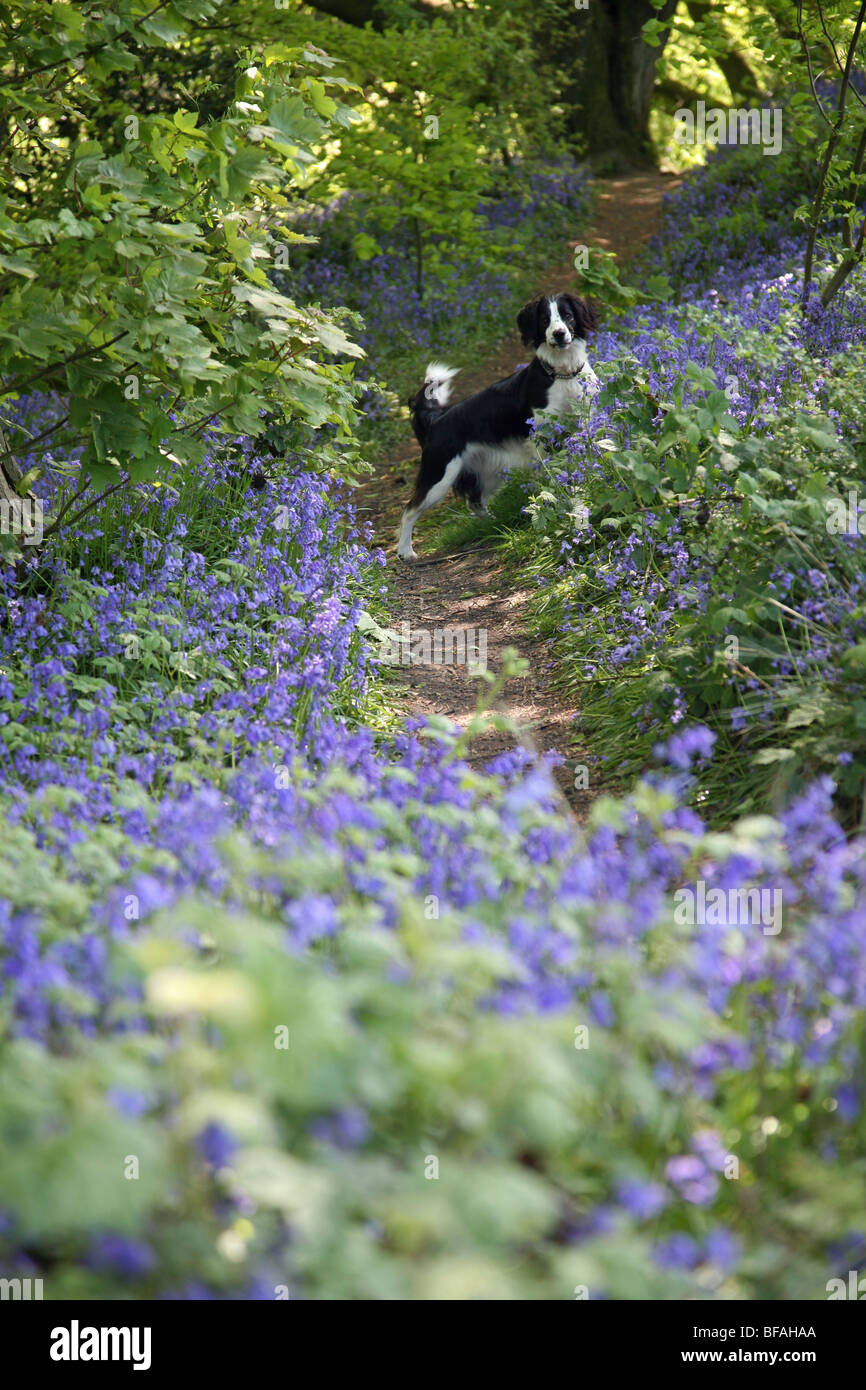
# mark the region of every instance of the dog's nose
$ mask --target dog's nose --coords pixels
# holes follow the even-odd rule
[[[559,344],[564,343],[566,335],[565,329],[555,329],[553,335],[555,341]]]

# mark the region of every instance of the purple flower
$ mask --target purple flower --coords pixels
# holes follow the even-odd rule
[[[686,1182],[699,1180],[704,1177],[706,1170],[704,1163],[700,1158],[694,1155],[682,1155],[669,1160],[665,1170],[668,1180],[676,1185]]]
[[[123,1278],[132,1279],[142,1278],[156,1267],[156,1255],[152,1248],[145,1242],[114,1233],[105,1233],[95,1238],[91,1245],[86,1262],[92,1269],[117,1275]]]
[[[238,1147],[237,1141],[228,1129],[216,1122],[210,1122],[196,1137],[196,1146],[200,1155],[208,1165],[215,1169],[219,1169],[228,1166]]]
[[[111,1105],[120,1113],[128,1118],[137,1119],[146,1114],[150,1108],[152,1103],[151,1099],[144,1093],[129,1091],[119,1087],[109,1087],[106,1093],[106,1097]]]
[[[718,1227],[711,1231],[706,1239],[704,1247],[704,1260],[720,1267],[725,1273],[729,1273],[738,1266],[742,1253],[742,1242],[728,1230]]]
[[[681,770],[688,771],[695,759],[709,759],[712,755],[713,748],[717,735],[705,726],[692,726],[676,734],[665,744],[657,744],[654,749],[655,756],[661,761],[666,762]]]
[[[660,1267],[668,1269],[694,1269],[701,1261],[701,1250],[696,1240],[685,1234],[677,1234],[657,1243],[653,1248],[652,1254],[655,1261]]]
[[[620,1202],[630,1214],[640,1221],[646,1221],[657,1215],[667,1205],[669,1198],[664,1188],[659,1184],[650,1182],[644,1183],[626,1179],[617,1186],[617,1195]]]
[[[321,1117],[310,1124],[310,1133],[320,1140],[337,1148],[349,1150],[358,1148],[365,1143],[370,1131],[369,1121],[364,1111],[357,1107],[348,1107],[332,1115]]]

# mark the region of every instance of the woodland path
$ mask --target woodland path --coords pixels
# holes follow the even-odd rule
[[[508,681],[495,706],[519,726],[521,744],[542,753],[552,750],[571,760],[583,761],[573,722],[577,713],[553,687],[548,643],[531,635],[522,617],[529,593],[519,588],[494,547],[443,552],[441,556],[425,542],[425,519],[416,527],[415,544],[421,559],[410,565],[396,559],[395,533],[413,482],[419,449],[407,423],[407,437],[377,469],[375,475],[357,488],[355,498],[362,519],[371,522],[375,542],[385,550],[388,562],[390,627],[400,630],[405,622],[413,629],[487,629],[487,669],[498,674],[502,667],[502,650],[513,646],[528,663],[527,675]],[[592,222],[527,289],[527,296],[558,291],[574,286],[574,248],[581,243],[616,251],[620,268],[645,245],[660,227],[662,197],[679,183],[676,177],[653,172],[624,175],[595,181],[597,200]],[[396,668],[405,689],[405,716],[444,715],[463,728],[474,714],[480,685],[461,664],[423,664]],[[477,366],[464,365],[456,384],[459,399],[514,371],[527,354],[515,329]],[[468,761],[478,767],[515,744],[509,733],[490,729],[473,740]],[[557,783],[577,820],[584,820],[593,792],[575,790],[573,773],[562,764],[555,771]],[[466,506],[451,495],[437,510]]]

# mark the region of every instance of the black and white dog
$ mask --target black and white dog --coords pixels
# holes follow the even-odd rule
[[[531,462],[532,452],[530,433],[532,418],[542,413],[563,414],[579,399],[596,394],[600,385],[586,358],[587,335],[597,326],[592,308],[581,299],[567,293],[534,299],[522,309],[516,321],[524,344],[536,350],[530,365],[458,403],[449,405],[452,382],[457,370],[435,362],[428,365],[424,385],[409,402],[413,429],[423,450],[415,490],[403,515],[398,540],[398,556],[406,561],[416,558],[412,545],[413,526],[421,514],[441,500],[452,486],[456,495],[465,496],[473,509],[483,511],[508,469]]]

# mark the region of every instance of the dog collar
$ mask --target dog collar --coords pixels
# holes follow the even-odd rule
[[[584,372],[589,364],[586,358],[583,364],[573,372],[558,372],[539,358],[536,359],[547,374],[553,379],[567,380],[572,379]]]

